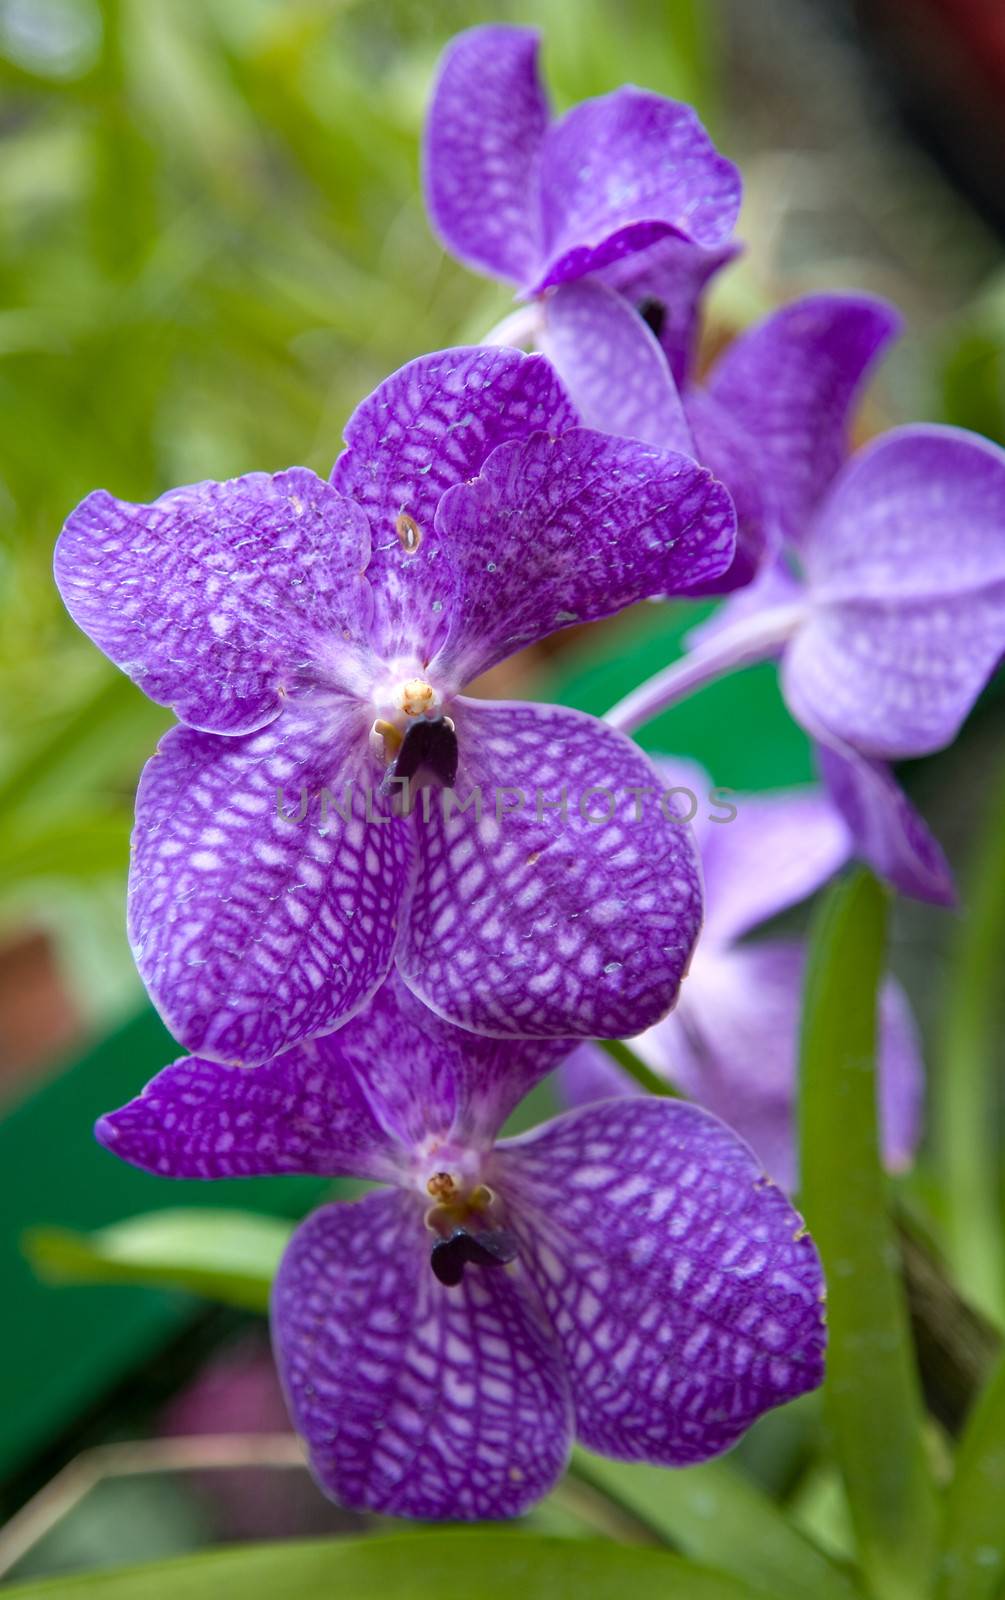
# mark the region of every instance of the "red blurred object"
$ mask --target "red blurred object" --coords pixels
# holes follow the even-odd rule
[[[855,9],[861,32],[873,57],[879,61],[910,124],[955,181],[986,216],[1005,232],[1005,164],[1002,160],[1002,140],[1005,135],[1005,3],[1001,0],[858,0]]]
[[[83,1029],[82,1018],[60,974],[51,939],[42,931],[25,931],[0,944],[0,1087],[6,1094],[13,1086],[26,1085],[37,1079],[50,1064],[80,1041]]]
[[[955,39],[976,75],[982,77],[1001,98],[998,107],[1005,118],[1005,6],[1001,0],[899,0],[898,7],[915,28],[923,27],[925,12],[929,14],[932,26],[939,30],[942,40]]]

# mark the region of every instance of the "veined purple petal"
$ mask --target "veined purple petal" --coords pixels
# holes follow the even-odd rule
[[[648,249],[623,258],[602,270],[601,278],[625,297],[645,318],[658,337],[678,386],[682,388],[691,370],[699,325],[701,298],[711,278],[741,253],[741,246],[733,242],[708,250],[677,237],[669,236]]]
[[[440,1285],[429,1268],[429,1238],[417,1200],[404,1194],[376,1193],[352,1205],[333,1205],[316,1212],[298,1228],[281,1264],[273,1292],[272,1328],[277,1361],[294,1425],[307,1444],[312,1469],[322,1488],[345,1506],[422,1519],[478,1520],[516,1516],[548,1492],[564,1468],[571,1440],[567,1382],[556,1344],[535,1305],[509,1271],[467,1271],[460,1286]]]
[[[727,1122],[749,1144],[768,1173],[789,1193],[797,1186],[797,1156],[794,1124],[799,1034],[806,951],[801,940],[766,940],[725,949],[700,945],[676,1012],[634,1044],[651,1068],[675,1083],[691,1098]],[[881,991],[878,1058],[884,1157],[889,1167],[903,1166],[913,1154],[919,1136],[923,1070],[918,1039],[906,998],[896,981],[887,978]]]
[[[133,505],[96,490],[71,513],[56,548],[54,576],[73,621],[154,700],[171,707],[182,722],[225,735],[251,732],[276,718],[288,692],[323,666],[328,683],[343,686],[366,642],[373,600],[363,574],[369,555],[369,529],[358,508],[304,467],[273,475],[255,473],[223,483],[204,482],[173,491],[150,505]]]
[[[134,1100],[100,1119],[95,1130],[98,1140],[120,1158],[154,1174],[173,1178],[217,1179],[288,1173],[355,1176],[393,1182],[400,1168],[391,1139],[374,1114],[360,1081],[348,1065],[337,1034],[294,1047],[255,1069],[226,1066],[197,1057],[182,1058],[160,1072]]]
[[[814,1246],[782,1192],[764,1176],[752,1152],[723,1124],[693,1105],[635,1097],[583,1108],[496,1148],[495,1186],[505,1199],[524,1261],[556,1330],[570,1375],[577,1437],[589,1447],[615,1457],[684,1466],[726,1450],[761,1413],[819,1385],[823,1375],[825,1284]]]
[[[765,475],[771,483],[786,539],[800,544],[807,533],[814,508],[843,463],[848,451],[848,416],[870,368],[901,326],[898,313],[885,302],[865,296],[813,295],[780,309],[735,340],[713,368],[707,393],[755,441]]]
[[[851,831],[856,854],[903,894],[930,903],[951,907],[958,902],[952,872],[939,844],[894,777],[888,765],[859,754],[848,745],[822,738],[823,729],[811,729],[817,737],[816,756],[821,775]]]
[[[617,1099],[640,1095],[644,1092],[635,1080],[595,1043],[586,1042],[579,1045],[559,1066],[555,1081],[561,1106],[573,1109],[602,1100]],[[658,1024],[645,1037],[657,1032],[664,1024]]]
[[[123,1159],[163,1177],[211,1179],[293,1172],[399,1181],[420,1147],[428,1149],[437,1141],[452,1148],[488,1149],[509,1112],[568,1051],[567,1041],[487,1039],[450,1025],[422,1006],[393,971],[366,1006],[336,1032],[296,1045],[252,1070],[194,1057],[184,1058],[161,1071],[134,1100],[99,1120],[97,1139]]]
[[[457,576],[459,599],[452,628],[437,666],[463,683],[523,646],[566,626],[608,615],[647,596],[678,592],[700,577],[722,571],[732,559],[735,524],[730,496],[706,471],[687,458],[584,429],[573,429],[557,440],[542,433],[498,447],[475,480],[456,487],[444,497],[436,520],[444,556]]]
[[[413,896],[404,914],[398,968],[413,991],[433,1010],[474,1031],[503,1036],[550,1037],[624,1036],[648,1026],[671,1007],[701,922],[701,895],[696,856],[687,828],[666,819],[659,802],[660,777],[637,745],[585,714],[560,707],[459,699],[453,706],[461,755],[455,795],[465,812],[433,804],[429,821],[417,825],[420,861]],[[475,815],[475,792],[482,793],[482,820]]]
[[[708,824],[702,846],[706,904],[703,944],[729,942],[813,893],[841,868],[853,847],[849,830],[827,792],[807,787],[801,790],[736,797],[737,815],[729,822]]]
[[[683,639],[688,651],[694,654],[717,643],[735,629],[739,632],[759,616],[797,605],[804,599],[804,588],[781,559],[767,563],[750,584],[731,593],[707,620],[690,629]],[[775,657],[780,654],[782,645],[767,653]]]
[[[129,923],[136,964],[170,1030],[194,1052],[236,1063],[256,1064],[300,1040],[336,1027],[368,999],[391,965],[397,934],[398,909],[412,865],[413,824],[371,808],[375,820],[367,820],[367,785],[372,780],[363,707],[333,700],[295,714],[291,709],[267,730],[231,741],[177,727],[166,735],[140,780],[130,882]]]
[[[455,576],[433,525],[439,500],[447,488],[476,477],[491,451],[505,440],[522,439],[537,430],[558,435],[579,421],[550,364],[540,355],[527,356],[511,348],[474,347],[443,351],[414,360],[387,379],[355,411],[344,432],[348,447],[332,468],[332,482],[339,491],[363,507],[371,525],[373,552],[367,574],[375,595],[374,648],[388,656],[415,654],[427,662],[443,638],[457,603]]]
[[[323,1044],[347,1066],[365,1088],[375,1116],[401,1145],[415,1148],[434,1136],[471,1148],[487,1148],[513,1108],[569,1052],[569,1040],[505,1039],[482,1036],[459,1028],[435,1015],[414,996],[396,972],[392,973],[363,1011]]]
[[[961,430],[930,426],[894,429],[861,452],[838,479],[803,549],[813,612],[786,652],[782,685],[832,734],[869,756],[891,759],[928,753],[950,743],[1005,650],[1005,450]]]
[[[725,242],[735,224],[740,202],[740,177],[735,167],[717,152],[692,108],[628,85],[608,95],[581,103],[548,129],[541,151],[540,180],[546,261],[533,287],[536,292],[590,274],[671,234],[710,249]]]
[[[597,278],[561,285],[545,300],[543,350],[557,370],[587,426],[694,457],[696,452],[681,400],[659,341],[629,302]]]
[[[880,1127],[884,1159],[889,1171],[902,1171],[911,1165],[920,1142],[923,1122],[925,1082],[921,1042],[916,1022],[905,992],[895,979],[888,979],[880,990],[878,1023],[880,1052],[878,1090]]]
[[[533,277],[541,252],[541,236],[538,167],[540,150],[549,118],[547,99],[538,74],[539,32],[505,24],[471,28],[451,41],[444,53],[428,111],[424,140],[424,185],[429,216],[447,249],[467,265],[521,283]]]
[[[782,538],[779,520],[765,477],[764,463],[750,438],[715,400],[704,391],[693,387],[685,394],[685,410],[694,441],[696,455],[729,490],[736,511],[737,539],[733,561],[722,574],[696,582],[691,588],[691,594],[722,594],[745,589],[776,555]]]

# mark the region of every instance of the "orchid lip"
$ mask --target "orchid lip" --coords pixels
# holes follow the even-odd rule
[[[515,1236],[506,1228],[499,1225],[497,1215],[498,1204],[495,1192],[481,1181],[473,1182],[473,1174],[454,1168],[442,1168],[430,1174],[425,1184],[425,1192],[435,1202],[425,1216],[426,1226],[435,1236],[430,1252],[430,1266],[437,1280],[449,1288],[461,1284],[466,1266],[505,1266],[516,1258],[518,1252]],[[462,1161],[462,1167],[471,1165]]]
[[[397,662],[392,665],[386,678],[374,688],[372,699],[377,715],[372,725],[370,739],[374,755],[385,768],[384,787],[386,792],[395,779],[418,783],[430,780],[451,788],[457,772],[457,740],[453,720],[444,714],[445,696],[439,687],[421,675],[422,669],[412,662]]]
[[[425,780],[431,779],[446,788],[452,788],[456,779],[458,760],[458,740],[451,718],[441,717],[417,717],[408,723],[396,754],[385,775],[384,786],[388,790],[393,780],[420,784]]]
[[[514,1236],[506,1229],[487,1229],[473,1232],[463,1227],[453,1229],[448,1238],[437,1240],[431,1248],[430,1265],[435,1276],[443,1286],[454,1287],[461,1283],[466,1266],[502,1267],[517,1259],[517,1245]]]

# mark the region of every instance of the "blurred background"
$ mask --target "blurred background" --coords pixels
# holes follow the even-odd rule
[[[1005,441],[1005,169],[1005,10],[988,0],[538,0],[535,4],[386,0],[0,0],[0,1216],[0,1301],[4,1305],[0,1403],[0,1515],[12,1512],[84,1448],[125,1439],[279,1432],[285,1427],[259,1317],[153,1288],[55,1286],[36,1277],[21,1249],[27,1227],[93,1228],[164,1205],[247,1206],[295,1217],[318,1195],[310,1182],[171,1188],[124,1169],[90,1143],[92,1117],[135,1092],[175,1051],[146,1005],[124,940],[124,884],[135,777],[170,717],[148,702],[68,623],[51,582],[51,547],[67,512],[92,487],[147,501],[174,484],[302,463],[327,474],[351,408],[391,369],[424,350],[475,339],[507,310],[508,291],[488,286],[443,257],[425,221],[418,181],[418,138],[435,60],[449,34],[477,20],[530,20],[545,32],[545,70],[559,108],[628,80],[694,103],[717,143],[744,171],[743,259],[714,286],[705,353],[778,302],[814,288],[862,288],[891,297],[906,312],[907,333],[869,393],[862,430],[922,417],[956,422]],[[340,1522],[290,1463],[200,1477],[167,1450],[137,1473],[126,1467],[21,1561],[17,1575],[158,1555],[226,1537],[304,1531]],[[719,783],[743,790],[807,780],[810,756],[764,669],[720,687],[650,731],[650,745],[701,758]],[[507,688],[601,710],[676,650],[684,614],[651,607],[506,666]],[[904,775],[967,883],[978,838],[993,812],[1003,710],[992,689],[954,749]],[[898,909],[895,961],[924,1023],[938,1102],[940,997],[959,934],[955,918],[923,909]],[[748,1446],[752,1472],[781,1471],[777,1425],[771,1446]],[[937,1161],[911,1180],[938,1220]],[[559,1527],[570,1507],[548,1504],[540,1516]]]

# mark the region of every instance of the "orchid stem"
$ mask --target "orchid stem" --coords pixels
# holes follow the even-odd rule
[[[486,346],[509,346],[521,349],[534,344],[540,331],[541,323],[540,306],[535,302],[520,307],[508,314],[485,333],[479,342]]]
[[[1002,823],[1005,800],[1005,768],[995,784],[980,847],[972,863],[965,899],[968,915],[959,922],[942,1033],[939,1067],[934,1083],[936,1114],[932,1120],[947,1212],[946,1230],[950,1259],[962,1291],[1000,1327],[1005,1323],[1005,1235],[999,1197],[999,1160],[990,1108],[994,1104],[1000,1056],[1000,948],[1005,928],[1005,828]]]
[[[648,1093],[655,1096],[680,1098],[677,1090],[666,1080],[658,1075],[623,1041],[615,1039],[606,1039],[597,1041],[602,1049],[630,1076]]]
[[[787,642],[804,618],[804,607],[797,605],[784,605],[761,612],[717,634],[705,644],[701,644],[627,695],[605,714],[604,722],[628,734],[722,676],[771,656]]]

